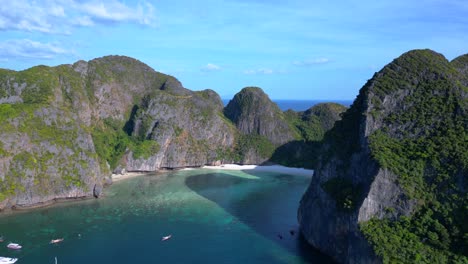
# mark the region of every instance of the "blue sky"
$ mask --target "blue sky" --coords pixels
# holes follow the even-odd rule
[[[375,72],[404,52],[412,49],[429,48],[441,53],[450,60],[468,52],[468,0],[427,0],[413,1],[403,0],[381,1],[369,0],[328,1],[294,0],[290,1],[266,0],[193,1],[73,0],[5,0],[0,6],[0,68],[22,70],[39,64],[50,65],[69,64],[81,59],[87,60],[108,55],[124,55],[136,58],[158,71],[172,75],[179,79],[185,87],[193,90],[214,89],[224,98],[230,98],[244,86],[259,86],[273,99],[354,99],[358,91]]]

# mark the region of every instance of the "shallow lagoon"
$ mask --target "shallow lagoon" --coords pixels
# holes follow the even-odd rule
[[[55,263],[55,256],[59,263],[159,263],[163,262],[174,263],[332,263],[329,259],[314,250],[298,235],[296,213],[299,201],[310,181],[310,177],[283,174],[268,172],[212,170],[197,169],[171,172],[163,174],[142,176],[117,182],[105,190],[105,198],[55,205],[50,207],[0,216],[0,232],[5,239],[0,248],[0,256],[19,257],[18,263]],[[23,244],[23,250],[13,251],[5,248],[9,241]],[[52,238],[65,238],[62,243],[55,245],[48,244]],[[162,242],[161,237],[172,233],[171,240]]]

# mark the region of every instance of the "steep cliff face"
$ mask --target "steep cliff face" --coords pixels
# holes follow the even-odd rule
[[[153,171],[162,168],[174,168],[192,166],[200,166],[217,162],[220,158],[218,154],[226,151],[232,147],[234,138],[235,128],[222,117],[222,103],[218,95],[213,91],[208,90],[199,92],[195,92],[185,89],[179,81],[172,77],[155,71],[146,65],[138,61],[127,57],[115,56],[109,56],[90,61],[86,67],[78,66],[87,69],[88,89],[92,94],[95,106],[93,116],[97,122],[98,129],[94,135],[100,150],[114,152],[104,156],[111,163],[111,167],[123,168],[129,171]],[[108,132],[116,134],[113,142],[107,142],[104,138]]]
[[[0,156],[0,209],[13,206],[25,206],[46,202],[58,198],[73,198],[93,195],[97,196],[114,168],[123,168],[133,171],[152,171],[162,168],[173,168],[204,165],[219,162],[225,153],[232,150],[236,129],[222,114],[223,106],[219,96],[213,91],[192,92],[184,88],[175,78],[155,71],[146,65],[134,59],[121,56],[109,56],[87,62],[81,61],[74,64],[51,67],[39,66],[20,72],[0,70]]]
[[[19,72],[1,70],[0,75],[0,121],[2,125],[0,129],[0,209],[12,206],[24,206],[46,202],[56,198],[70,198],[88,196],[99,193],[94,193],[95,189],[99,190],[105,182],[94,147],[92,138],[88,131],[91,113],[89,103],[84,89],[73,89],[83,87],[80,76],[68,66],[61,66],[54,68],[40,66]]]
[[[224,115],[233,122],[241,134],[237,143],[238,147],[241,148],[242,157],[240,163],[255,164],[261,163],[269,159],[273,153],[274,149],[279,146],[295,139],[299,136],[287,121],[284,114],[272,100],[258,87],[247,87],[238,92],[224,109]]]
[[[335,122],[341,119],[340,114],[346,110],[345,106],[334,103],[320,103],[303,112],[297,112],[290,110],[285,112],[285,118],[296,131],[296,133],[300,135],[299,139],[289,142],[276,149],[271,159],[272,162],[281,164],[287,166],[308,168],[315,169],[317,165],[321,146],[323,138],[326,132],[332,128]]]
[[[282,112],[276,104],[270,100],[268,96],[259,87],[248,87],[243,89],[238,93],[234,97],[228,104],[224,111],[225,115],[233,122],[242,134],[255,134],[266,137],[269,140],[276,145],[282,144],[292,140],[294,136]]]
[[[466,67],[461,58],[450,63],[441,55],[429,50],[416,50],[404,54],[382,69],[364,86],[353,104],[327,135],[320,162],[310,186],[301,201],[298,216],[302,233],[311,244],[342,263],[371,263],[390,262],[407,263],[463,260],[462,253],[467,246],[462,237],[467,231],[462,219],[467,214],[463,206],[467,204],[466,187],[468,144],[466,140],[467,122],[467,108]],[[442,243],[434,242],[435,237],[447,239]]]
[[[199,92],[187,92],[182,95],[175,95],[158,91],[144,98],[144,102],[138,110],[133,120],[134,127],[130,134],[136,138],[157,141],[161,149],[149,157],[136,158],[133,154],[126,156],[127,170],[133,170],[152,171],[161,168],[174,168],[192,166],[200,166],[224,161],[219,154],[228,151],[233,145],[235,132],[235,128],[222,117],[222,101],[216,93],[210,90]]]

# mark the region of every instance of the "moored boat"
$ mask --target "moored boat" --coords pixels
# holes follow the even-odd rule
[[[161,241],[165,241],[170,239],[172,236],[173,235],[169,235],[167,236],[163,236]]]
[[[10,243],[6,246],[10,249],[21,249],[22,247],[22,246],[16,243]]]
[[[15,258],[1,257],[0,257],[0,264],[7,264],[14,263],[19,259]]]
[[[62,242],[64,239],[62,238],[58,238],[60,239],[52,239],[50,242],[50,244],[54,244]]]

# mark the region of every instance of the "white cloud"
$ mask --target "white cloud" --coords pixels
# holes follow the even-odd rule
[[[49,8],[50,15],[58,17],[65,17],[65,12],[63,7],[58,5],[56,5]]]
[[[217,65],[210,63],[207,64],[207,65],[202,68],[201,67],[201,71],[209,72],[213,71],[217,71],[221,70],[221,67]]]
[[[8,40],[0,43],[0,56],[4,58],[23,58],[46,59],[51,59],[59,55],[65,55],[73,53],[65,49],[54,43],[43,43],[26,39],[20,40]]]
[[[46,17],[49,16],[56,16],[51,13],[47,14],[46,9],[35,2],[30,2],[26,0],[20,0],[12,1],[4,1],[0,6],[0,30],[9,30],[32,31],[37,31],[41,32],[48,33],[52,31],[52,25]],[[56,14],[58,14],[58,9],[54,9]]]
[[[331,61],[327,58],[319,58],[315,59],[299,61],[294,61],[293,64],[297,66],[307,67],[308,66],[323,64],[329,63]]]
[[[109,0],[105,1],[91,0],[5,0],[0,6],[0,30],[11,30],[60,34],[66,33],[72,26],[92,26],[98,24],[121,23],[130,23],[144,25],[151,25],[155,22],[154,6],[147,2],[141,2],[134,6],[127,5],[123,0]]]
[[[269,75],[275,73],[275,71],[271,69],[265,68],[258,68],[260,69],[252,70],[246,70],[245,69],[244,74],[253,75],[258,74]]]
[[[72,24],[74,25],[86,27],[93,26],[94,24],[94,23],[89,16],[81,16],[83,17],[78,17],[71,21]]]
[[[80,4],[75,4],[76,8],[92,18],[94,21],[111,22],[129,22],[136,23],[144,25],[149,25],[154,19],[154,8],[150,3],[146,2],[139,4],[135,7],[130,7],[118,1],[112,0],[114,1],[100,2],[93,1]]]

